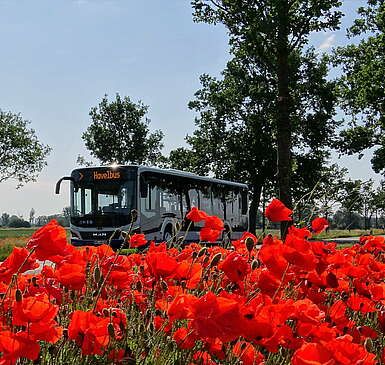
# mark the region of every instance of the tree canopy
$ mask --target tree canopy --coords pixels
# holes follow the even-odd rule
[[[270,87],[271,101],[275,109],[275,114],[271,124],[272,130],[276,142],[277,158],[277,178],[280,198],[288,207],[292,206],[291,188],[293,140],[294,115],[296,110],[293,103],[298,85],[290,75],[296,74],[302,64],[296,61],[307,43],[310,33],[317,31],[337,29],[342,15],[337,9],[342,3],[337,0],[293,0],[249,0],[241,1],[218,0],[192,0],[195,20],[210,23],[222,22],[228,28],[231,51],[234,55],[246,60],[257,83],[263,87],[263,80],[267,82]]]
[[[50,151],[50,147],[39,142],[34,129],[29,127],[29,122],[23,119],[20,115],[0,110],[0,182],[10,179],[16,179],[18,182],[18,186],[31,181],[35,181],[38,175],[46,164],[46,158]]]
[[[309,174],[307,168],[321,165],[328,156],[327,149],[333,142],[334,131],[339,122],[334,121],[335,83],[327,79],[328,69],[326,59],[317,56],[313,48],[305,47],[310,32],[328,29],[335,29],[338,25],[341,14],[332,8],[341,5],[339,1],[281,1],[250,0],[241,2],[227,1],[194,0],[192,4],[196,21],[212,23],[221,22],[228,28],[232,57],[222,74],[221,80],[205,75],[200,76],[202,87],[195,95],[195,99],[188,106],[199,114],[196,120],[197,130],[186,139],[194,151],[193,155],[181,151],[180,158],[194,156],[197,172],[207,169],[218,177],[247,182],[251,188],[253,199],[250,211],[250,220],[254,219],[259,203],[261,187],[267,184],[278,184],[279,198],[290,207],[292,194],[297,198],[297,187],[303,192],[318,180],[317,174]]]
[[[368,148],[375,147],[374,155],[371,161],[375,172],[385,172],[385,92],[384,84],[385,64],[385,5],[383,1],[377,0],[368,0],[366,7],[360,7],[358,11],[358,17],[348,32],[348,36],[356,43],[337,49],[333,59],[335,64],[342,68],[340,80],[340,103],[344,111],[350,118],[350,125],[341,132],[341,141],[339,145],[341,152],[349,154],[358,154],[362,158],[362,152]]]
[[[109,102],[107,94],[105,95],[97,107],[93,107],[89,114],[91,118],[91,123],[82,136],[86,146],[92,156],[96,157],[104,164],[108,164],[114,162],[121,164],[133,163],[138,164],[148,164],[152,165],[157,163],[161,157],[163,133],[159,130],[152,132],[149,129],[150,120],[146,116],[149,108],[141,102],[135,103],[131,101],[129,97],[122,98],[117,93],[114,101]]]

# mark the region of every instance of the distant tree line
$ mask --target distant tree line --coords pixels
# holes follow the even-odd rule
[[[29,220],[25,220],[22,216],[12,215],[5,212],[1,214],[0,219],[0,227],[17,228],[23,228],[38,227],[42,226],[46,224],[53,219],[57,220],[60,225],[67,227],[70,225],[70,207],[65,207],[62,212],[62,213],[50,215],[44,215],[35,217],[35,209],[31,208]]]

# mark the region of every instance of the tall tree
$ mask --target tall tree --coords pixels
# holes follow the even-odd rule
[[[50,147],[41,143],[38,139],[34,130],[29,127],[29,121],[23,120],[20,115],[0,110],[0,182],[10,179],[14,179],[18,181],[18,186],[30,181],[35,181],[38,175],[46,164],[46,158],[50,151]]]
[[[240,1],[218,0],[192,0],[195,20],[211,23],[222,22],[229,31],[231,52],[241,58],[246,60],[254,75],[263,78],[271,88],[275,110],[271,132],[275,139],[277,152],[277,176],[280,198],[288,207],[292,207],[291,183],[292,173],[293,134],[295,114],[294,101],[297,83],[289,77],[293,70],[299,70],[302,64],[296,62],[308,41],[308,37],[311,32],[338,28],[341,13],[335,9],[342,4],[339,0],[250,0]],[[254,86],[259,81],[255,80]]]
[[[104,164],[115,162],[121,164],[131,163],[142,164],[156,164],[161,156],[163,133],[159,130],[152,132],[149,131],[150,120],[146,116],[149,108],[141,102],[135,103],[131,101],[129,97],[122,98],[117,93],[115,100],[109,102],[106,94],[97,107],[93,107],[89,114],[91,118],[91,124],[84,133],[82,137],[87,148],[93,156],[97,158]]]
[[[385,4],[383,0],[368,0],[366,6],[358,8],[358,17],[348,32],[348,36],[356,43],[337,49],[334,59],[335,64],[342,67],[340,82],[341,105],[346,114],[351,117],[350,126],[341,132],[342,139],[339,147],[341,151],[350,154],[358,153],[360,159],[365,149],[376,147],[371,161],[374,171],[385,173],[385,90],[384,85],[385,63]]]

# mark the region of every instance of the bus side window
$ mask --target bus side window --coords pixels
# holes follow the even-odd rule
[[[224,206],[223,201],[221,188],[219,186],[212,190],[213,215],[215,215],[219,217],[219,218],[224,219]]]
[[[201,188],[200,195],[200,201],[201,205],[200,209],[205,212],[209,215],[212,215],[212,210],[211,193],[211,189],[207,186],[205,186]]]
[[[158,200],[159,191],[157,187],[158,186],[154,186],[148,185],[147,197],[145,198],[141,197],[141,205],[143,209],[142,208],[142,213],[148,218],[154,217],[157,213],[159,209],[158,206],[159,198]]]
[[[246,215],[248,211],[248,199],[247,192],[244,190],[242,190],[241,193],[241,213],[242,215]]]
[[[164,189],[160,191],[160,207],[161,213],[170,213],[177,214],[177,213],[179,209],[178,203],[179,201],[178,196],[174,194],[170,191]]]
[[[195,189],[189,189],[190,204],[192,208],[194,206],[199,209],[199,198],[198,191]]]

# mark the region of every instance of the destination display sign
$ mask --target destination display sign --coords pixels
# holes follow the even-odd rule
[[[122,167],[115,168],[105,168],[77,169],[72,172],[72,176],[78,183],[85,182],[95,182],[123,180],[132,179],[136,174],[136,170],[128,168]]]

